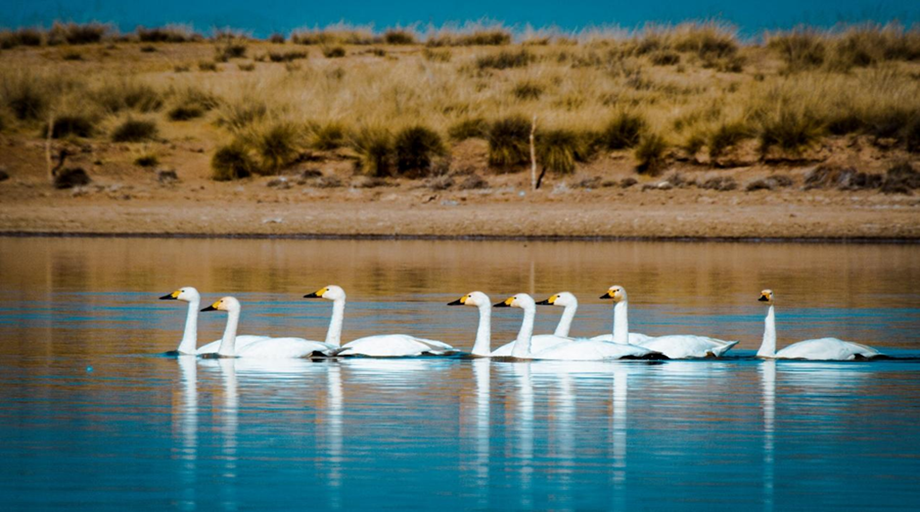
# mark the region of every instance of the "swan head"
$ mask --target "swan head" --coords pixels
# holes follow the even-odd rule
[[[453,306],[457,306],[461,305],[478,307],[489,306],[491,305],[489,297],[481,291],[474,291],[465,295],[459,299],[449,303],[446,305]]]
[[[627,295],[626,291],[623,287],[618,285],[615,285],[610,287],[604,295],[600,296],[601,299],[612,299],[616,303],[622,302],[627,300]]]
[[[195,300],[200,300],[200,293],[193,287],[183,287],[169,294],[165,295],[159,298],[161,300],[178,300],[187,302],[191,302]]]
[[[494,307],[504,307],[531,308],[535,308],[535,301],[531,296],[525,293],[519,293],[504,300],[504,301],[494,304]]]
[[[571,292],[561,292],[551,296],[545,300],[535,303],[538,305],[547,305],[560,306],[564,307],[578,304],[577,299]]]
[[[758,301],[763,302],[769,305],[773,305],[774,297],[772,290],[768,289],[764,289],[766,290],[762,290]]]
[[[304,295],[304,298],[321,298],[329,300],[342,300],[346,298],[346,294],[342,288],[336,285],[329,285],[310,294]]]
[[[212,311],[224,311],[228,312],[235,311],[239,311],[241,307],[240,302],[235,298],[231,296],[227,296],[220,299],[207,307],[202,309],[201,312]]]

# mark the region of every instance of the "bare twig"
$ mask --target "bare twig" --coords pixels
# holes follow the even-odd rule
[[[54,182],[54,170],[52,162],[52,149],[51,151],[54,122],[54,115],[52,111],[49,116],[45,149],[46,164],[49,177]]]
[[[539,188],[539,183],[537,179],[536,171],[537,167],[535,145],[535,133],[537,122],[537,117],[535,113],[532,119],[532,125],[529,138],[531,163],[531,180],[532,190]]]

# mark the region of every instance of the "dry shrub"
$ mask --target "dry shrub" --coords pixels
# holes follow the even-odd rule
[[[767,47],[777,52],[784,61],[789,71],[796,71],[817,67],[823,65],[826,57],[827,47],[824,34],[812,28],[800,27],[788,31],[768,33],[766,37]]]
[[[239,141],[236,141],[220,147],[213,156],[211,161],[212,175],[212,179],[216,181],[227,181],[249,177],[258,170],[255,162],[245,144]]]
[[[476,58],[476,66],[481,70],[492,69],[496,69],[500,70],[512,68],[519,68],[528,66],[535,58],[528,50],[523,48],[516,51],[506,50],[502,50],[496,53],[491,53],[480,56]]]
[[[279,33],[274,33],[269,36],[269,41],[274,44],[284,44],[286,40],[285,36],[283,34]]]
[[[521,82],[515,85],[512,90],[512,94],[518,99],[523,101],[534,100],[538,100],[543,94],[545,90],[544,86],[536,82],[527,80],[529,81]]]
[[[105,37],[113,33],[113,29],[110,25],[94,22],[84,24],[55,22],[46,34],[47,45],[52,45],[69,44],[74,45],[98,43],[102,41]]]
[[[369,126],[364,126],[352,134],[350,138],[350,144],[357,153],[359,157],[356,163],[357,170],[368,176],[384,177],[389,176],[393,173],[394,163],[392,140],[392,136],[389,131],[384,128]]]
[[[414,33],[408,29],[392,28],[384,32],[383,36],[383,40],[386,44],[395,45],[411,45],[417,43],[417,39]]]
[[[433,62],[441,62],[443,63],[450,62],[452,57],[452,53],[448,50],[434,50],[429,48],[425,48],[422,52],[423,57],[427,60]]]
[[[252,144],[262,161],[261,170],[268,172],[277,172],[291,164],[298,155],[301,137],[299,131],[294,125],[284,122],[279,122],[267,126],[261,131],[251,135]]]
[[[452,125],[448,130],[448,134],[453,140],[462,141],[471,138],[487,138],[489,131],[490,125],[483,117],[475,117],[461,120]]]
[[[125,79],[108,81],[100,87],[91,92],[91,98],[98,106],[110,113],[116,113],[129,110],[145,113],[158,111],[164,104],[163,95],[151,86],[134,79]]]
[[[430,30],[425,44],[432,47],[445,46],[498,46],[511,44],[512,38],[510,30],[497,23],[479,22],[471,22],[462,27],[443,27],[438,30]]]
[[[65,114],[54,117],[53,126],[51,133],[51,137],[55,139],[62,138],[70,136],[88,138],[93,136],[96,131],[96,126],[97,118],[88,114]],[[47,124],[43,126],[41,137],[48,137],[48,128]]]
[[[332,122],[317,126],[312,131],[312,139],[309,145],[314,149],[327,151],[336,149],[347,144],[347,129],[344,124],[337,122]]]
[[[138,41],[152,43],[181,43],[202,41],[205,38],[200,34],[196,33],[190,25],[176,24],[171,24],[161,27],[146,28],[142,26],[138,26],[135,31]]]
[[[537,162],[550,171],[557,174],[572,174],[575,169],[575,155],[579,148],[580,142],[578,133],[567,129],[553,129],[546,131],[537,132],[536,142]]]
[[[368,45],[373,44],[378,41],[369,27],[358,27],[340,23],[328,26],[322,29],[316,28],[295,30],[291,35],[291,40],[293,43],[306,45]]]
[[[136,119],[128,117],[117,126],[112,132],[111,139],[114,142],[141,142],[151,140],[157,138],[158,134],[158,129],[155,121],[144,119]]]
[[[658,172],[665,162],[665,153],[668,148],[668,145],[664,137],[656,133],[646,133],[641,138],[635,149],[635,156],[638,162],[637,170],[642,173],[647,173],[654,174]]]
[[[488,137],[488,161],[490,166],[507,169],[526,163],[530,160],[529,145],[529,140],[531,129],[531,122],[518,114],[495,121],[490,127]]]
[[[215,72],[219,70],[216,62],[210,61],[199,61],[198,67],[200,71],[209,72]]]
[[[267,54],[269,60],[272,62],[292,62],[296,60],[305,59],[310,55],[305,51],[297,51],[277,52],[271,51]]]
[[[643,134],[648,130],[648,123],[642,115],[634,112],[626,111],[618,112],[608,121],[601,134],[601,139],[603,146],[610,150],[617,150],[635,147],[640,141]]]
[[[346,56],[346,49],[342,46],[325,46],[321,48],[322,54],[327,58],[341,58]]]
[[[394,148],[396,163],[396,169],[398,173],[416,176],[428,174],[433,157],[446,154],[447,150],[440,135],[435,131],[422,125],[415,125],[401,130],[395,135]]]

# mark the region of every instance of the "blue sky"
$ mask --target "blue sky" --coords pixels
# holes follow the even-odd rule
[[[756,3],[721,0],[607,0],[567,0],[563,1],[529,0],[492,1],[478,0],[413,0],[398,2],[359,0],[313,1],[297,0],[166,0],[144,1],[103,0],[0,0],[0,26],[47,25],[55,19],[114,22],[124,30],[130,30],[139,24],[151,26],[174,22],[191,23],[201,31],[216,26],[229,26],[252,30],[256,35],[342,21],[383,27],[401,24],[472,20],[489,18],[515,25],[531,24],[535,26],[557,25],[566,29],[576,29],[591,25],[618,24],[625,27],[635,27],[647,22],[676,22],[689,19],[718,18],[733,22],[750,35],[765,29],[789,27],[801,23],[829,26],[841,21],[849,22],[866,20],[885,21],[897,19],[908,25],[920,21],[920,2],[904,0],[839,0],[834,2],[810,0],[778,0]]]

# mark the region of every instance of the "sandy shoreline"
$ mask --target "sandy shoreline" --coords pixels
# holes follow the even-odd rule
[[[286,204],[245,202],[235,203],[216,200],[196,203],[164,201],[69,201],[65,204],[50,205],[35,201],[0,203],[0,236],[107,236],[308,238],[449,239],[638,240],[700,240],[851,241],[855,242],[920,241],[920,210],[914,207],[824,205],[802,203],[756,204],[738,208],[723,204],[679,204],[640,206],[634,201],[546,202],[464,203],[447,198],[434,204],[419,204],[334,201]]]

